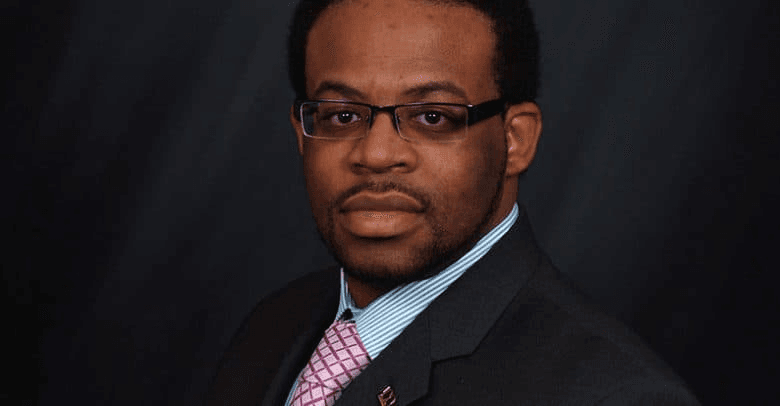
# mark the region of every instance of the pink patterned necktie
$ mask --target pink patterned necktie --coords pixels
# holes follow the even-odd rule
[[[293,406],[332,406],[341,394],[342,390],[367,366],[370,360],[367,352],[361,341],[354,323],[337,320],[328,328],[298,380],[291,404]]]

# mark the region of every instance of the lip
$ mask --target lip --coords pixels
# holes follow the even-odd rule
[[[355,211],[378,212],[388,212],[393,211],[402,212],[419,213],[424,211],[423,205],[416,200],[405,194],[396,192],[377,194],[364,192],[353,196],[346,200],[342,206],[340,211],[347,212]]]

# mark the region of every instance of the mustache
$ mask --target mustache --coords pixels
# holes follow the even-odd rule
[[[422,205],[424,211],[430,207],[431,199],[425,193],[403,184],[392,181],[371,181],[354,185],[338,195],[331,206],[331,209],[342,207],[346,200],[355,195],[364,192],[384,193],[387,192],[396,192],[405,194],[414,199]]]

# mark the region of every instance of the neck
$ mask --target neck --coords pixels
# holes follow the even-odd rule
[[[369,284],[347,275],[347,282],[350,295],[358,308],[363,308],[380,296],[392,289],[390,288],[382,288]]]

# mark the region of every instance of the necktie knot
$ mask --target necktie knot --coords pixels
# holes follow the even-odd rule
[[[337,320],[326,331],[299,378],[292,402],[292,406],[331,406],[340,395],[342,390],[367,366],[370,360],[367,352],[361,341],[354,323]]]

